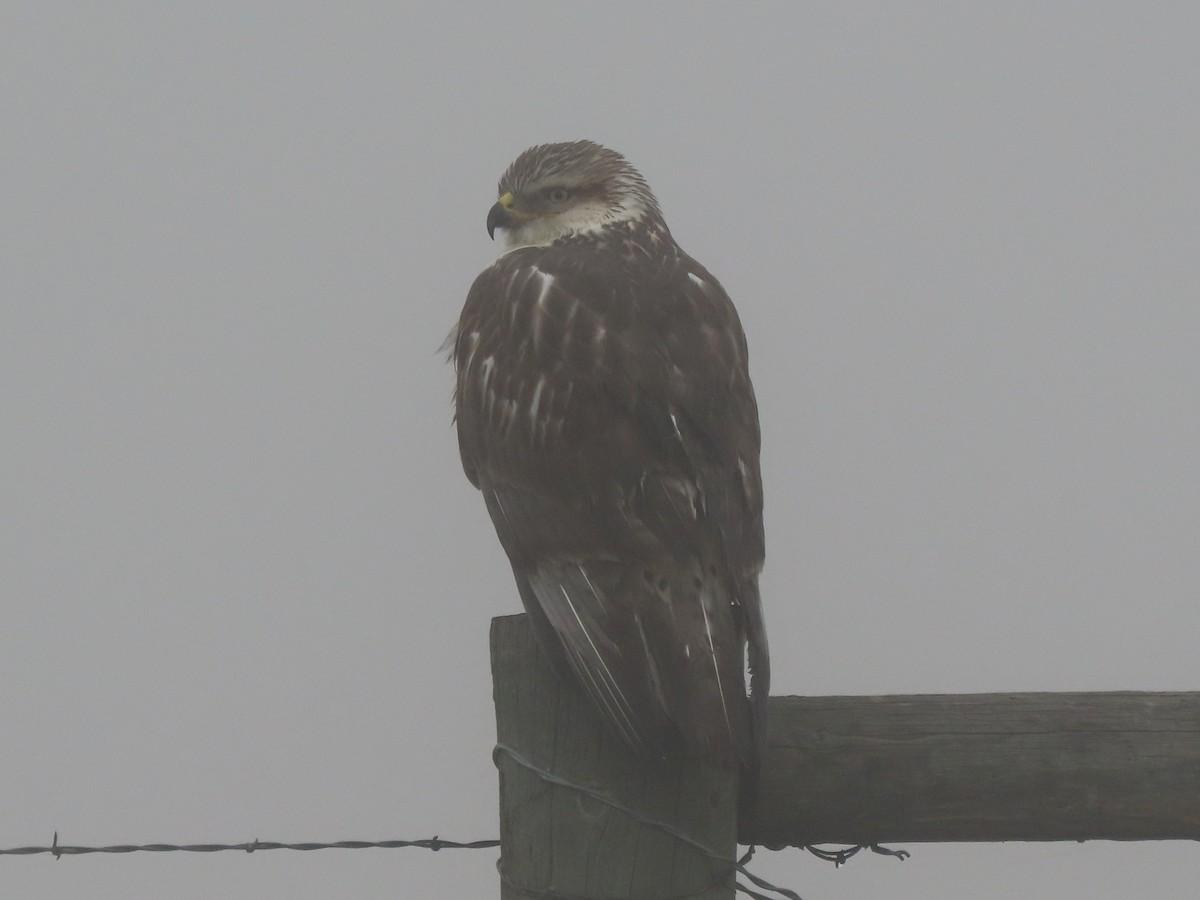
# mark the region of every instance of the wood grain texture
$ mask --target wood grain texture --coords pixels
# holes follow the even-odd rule
[[[758,807],[745,817],[742,840],[769,846],[838,842],[864,844],[888,842],[1200,839],[1200,693],[1115,692],[769,698],[769,737]]]
[[[665,765],[639,759],[617,738],[580,691],[558,678],[545,660],[524,615],[497,618],[492,621],[491,645],[498,742],[496,757],[500,786],[502,900],[544,896],[547,891],[568,898],[648,900],[693,896],[699,900],[732,900],[733,877],[725,877],[725,867],[687,843],[656,827],[575,789],[554,784],[516,759],[514,753],[559,779],[597,791],[642,816],[675,828],[731,864],[736,855],[737,775],[700,764]]]

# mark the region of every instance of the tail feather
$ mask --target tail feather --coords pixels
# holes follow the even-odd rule
[[[698,564],[662,563],[632,567],[610,560],[545,560],[524,575],[538,613],[544,616],[557,645],[549,650],[563,659],[589,697],[622,738],[636,749],[664,757],[682,752],[727,767],[751,767],[757,755],[752,707],[763,673],[754,669],[766,652],[747,646],[747,630],[741,605],[723,581],[705,573]]]

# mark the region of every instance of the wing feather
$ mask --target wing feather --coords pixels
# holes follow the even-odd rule
[[[635,263],[613,254],[579,252],[557,246],[510,251],[476,279],[465,305],[455,340],[456,412],[463,469],[483,494],[542,642],[631,745],[663,755],[681,747],[727,765],[753,762],[756,699],[766,695],[767,657],[756,583],[764,554],[758,420],[740,321],[723,288],[704,268],[676,249],[662,264]],[[748,686],[745,659],[755,671]]]

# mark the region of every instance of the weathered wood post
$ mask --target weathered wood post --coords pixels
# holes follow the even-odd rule
[[[532,897],[647,900],[675,897],[730,900],[736,841],[774,847],[811,845],[978,841],[1200,840],[1200,692],[1040,693],[769,698],[769,736],[755,809],[738,810],[736,776],[696,765],[679,769],[639,761],[612,735],[582,695],[561,684],[542,656],[523,615],[493,620],[492,657],[497,720],[504,900]]]
[[[491,645],[498,741],[495,757],[500,780],[502,900],[546,896],[576,900],[661,900],[668,897],[694,897],[698,900],[733,900],[732,865],[736,857],[737,775],[694,764],[674,768],[640,760],[615,738],[581,693],[562,683],[546,662],[523,615],[493,619]]]

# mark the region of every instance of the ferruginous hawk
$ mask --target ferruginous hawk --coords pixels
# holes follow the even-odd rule
[[[757,407],[748,372],[746,342],[735,308],[717,279],[676,245],[645,179],[620,154],[589,141],[539,145],[520,154],[499,181],[499,198],[487,216],[488,233],[502,230],[508,249],[475,280],[452,338],[458,439],[466,476],[481,491],[541,644],[559,670],[570,673],[623,739],[646,755],[686,754],[729,768],[753,769],[761,742],[770,668],[757,584],[764,553]]]

